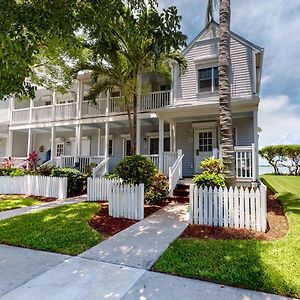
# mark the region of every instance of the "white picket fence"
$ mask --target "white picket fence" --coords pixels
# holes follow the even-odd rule
[[[140,220],[144,218],[144,184],[134,185],[125,184],[118,180],[112,180],[104,178],[88,178],[87,193],[87,201],[109,201],[109,215],[117,218],[122,217],[136,220]]]
[[[189,219],[191,224],[197,224],[213,226],[250,229],[265,232],[267,227],[267,194],[266,187],[263,185],[256,189],[252,188],[251,189],[242,187],[228,188],[204,188],[199,189],[194,185],[190,185],[190,196]]]
[[[20,194],[40,196],[57,198],[62,199],[67,197],[67,178],[57,177],[35,176],[27,175],[25,176],[14,177],[4,176],[0,176],[0,194]]]

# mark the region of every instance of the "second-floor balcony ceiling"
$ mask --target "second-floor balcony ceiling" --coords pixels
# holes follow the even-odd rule
[[[10,124],[20,124],[35,123],[57,121],[106,116],[126,114],[126,107],[124,101],[124,97],[120,96],[119,97],[99,98],[94,101],[89,101],[85,100],[77,102],[75,98],[71,100],[53,104],[50,100],[46,105],[37,105],[38,101],[33,100],[31,105],[29,107],[21,108],[15,108],[11,109],[11,113]],[[159,91],[146,94],[141,96],[139,107],[139,112],[149,112],[170,105],[170,90]]]

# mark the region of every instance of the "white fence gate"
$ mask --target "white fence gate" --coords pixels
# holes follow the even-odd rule
[[[144,184],[135,185],[125,184],[117,180],[112,180],[104,178],[88,178],[87,195],[87,201],[109,201],[109,215],[116,217],[122,217],[136,220],[140,220],[144,218]]]
[[[256,189],[252,188],[251,189],[242,187],[228,188],[209,188],[199,189],[194,185],[190,185],[190,196],[189,219],[191,224],[198,224],[223,227],[240,228],[250,229],[265,232],[267,225],[266,216],[267,218],[267,194],[266,187],[263,185]]]
[[[36,176],[27,175],[25,176],[14,177],[4,176],[0,176],[0,194],[22,194],[40,196],[46,197],[50,197],[62,199],[67,197],[67,178],[60,177],[56,177]]]

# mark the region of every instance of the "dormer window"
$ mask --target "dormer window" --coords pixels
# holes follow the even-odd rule
[[[198,72],[198,91],[199,93],[206,92],[213,92],[218,91],[219,85],[219,76],[218,67],[210,67],[212,68],[207,68],[199,69]]]

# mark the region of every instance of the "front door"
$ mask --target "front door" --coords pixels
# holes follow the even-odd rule
[[[213,155],[213,150],[215,147],[216,140],[215,135],[215,129],[202,129],[200,130],[195,130],[194,139],[194,167],[195,173],[199,173],[200,171],[199,165],[201,161],[208,157],[212,157]]]

